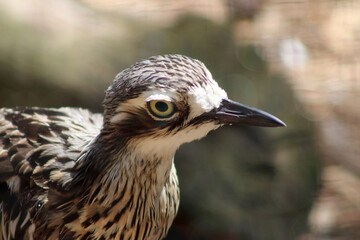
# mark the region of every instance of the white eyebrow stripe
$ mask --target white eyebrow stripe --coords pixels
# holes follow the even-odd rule
[[[110,121],[112,123],[118,123],[122,121],[127,118],[128,113],[124,112],[120,112],[118,113],[111,118]]]
[[[170,96],[162,94],[154,94],[152,95],[151,95],[145,99],[146,102],[156,100],[161,100],[165,101],[170,102],[174,101]]]

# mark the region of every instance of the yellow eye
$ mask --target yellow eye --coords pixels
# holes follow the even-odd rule
[[[151,114],[158,118],[168,118],[172,116],[176,111],[177,110],[175,105],[173,103],[165,101],[158,100],[154,100],[149,102],[148,103],[148,107]]]

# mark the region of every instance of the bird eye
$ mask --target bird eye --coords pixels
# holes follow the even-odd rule
[[[150,113],[156,117],[161,118],[168,118],[172,116],[176,111],[176,107],[173,103],[165,101],[158,100],[154,100],[149,102],[148,101],[148,106]]]

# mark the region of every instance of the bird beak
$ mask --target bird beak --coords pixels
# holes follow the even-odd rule
[[[210,112],[212,118],[216,120],[221,124],[239,124],[251,126],[274,127],[286,127],[286,124],[276,117],[270,114],[258,109],[250,107],[228,99],[223,99],[219,107],[215,109]]]

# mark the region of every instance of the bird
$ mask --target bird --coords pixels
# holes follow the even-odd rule
[[[106,91],[103,103],[103,114],[93,113],[86,109],[69,107],[53,108],[26,107],[4,108],[0,110],[0,240],[21,239],[101,240],[114,239],[143,239],[152,240],[165,238],[178,210],[180,194],[174,159],[175,152],[182,144],[202,138],[209,132],[222,126],[235,124],[252,126],[275,127],[286,126],[284,122],[272,115],[261,110],[238,103],[229,99],[226,93],[213,78],[210,72],[201,61],[186,56],[175,54],[152,56],[136,63],[118,74]]]

